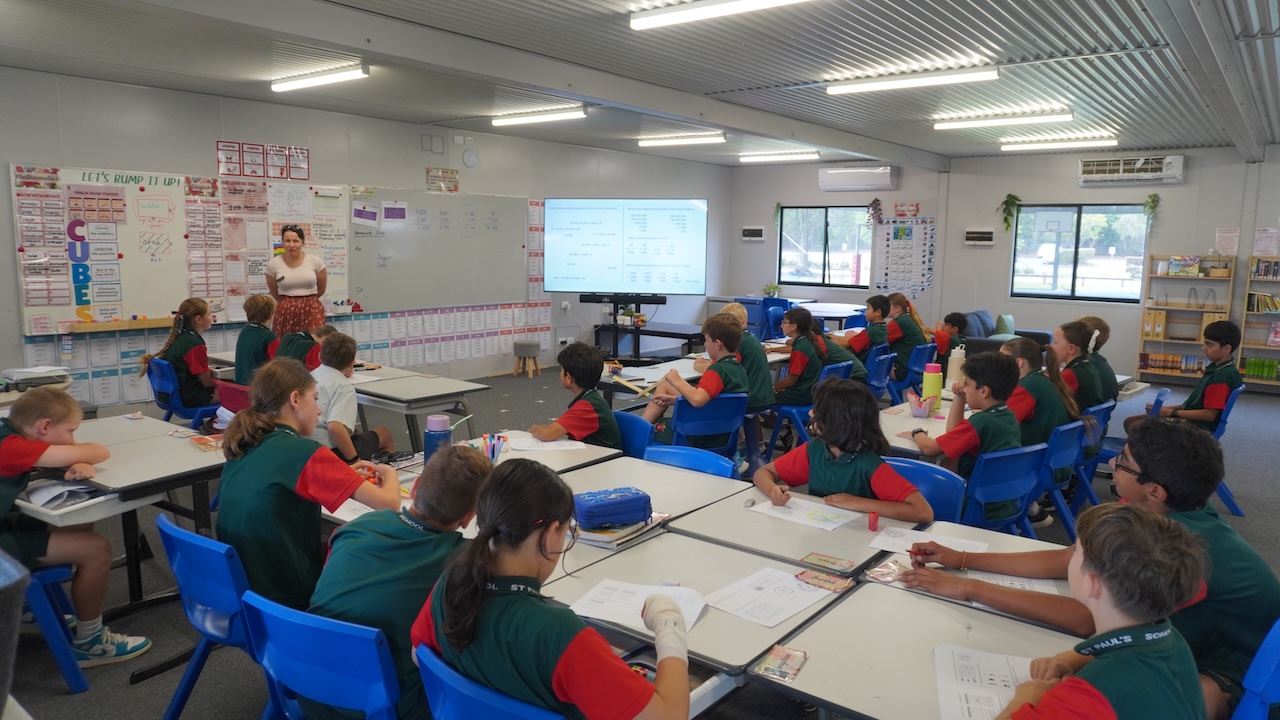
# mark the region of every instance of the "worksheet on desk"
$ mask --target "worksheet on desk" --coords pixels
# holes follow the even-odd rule
[[[571,605],[570,609],[577,615],[628,626],[640,630],[646,630],[642,614],[644,604],[650,595],[659,594],[672,598],[680,608],[686,622],[686,629],[692,629],[707,603],[702,594],[695,589],[676,586],[661,586],[641,585],[614,580],[605,579]]]
[[[513,437],[508,439],[507,443],[512,450],[521,451],[552,450],[579,450],[587,447],[584,442],[565,439],[561,439],[553,441],[542,441],[532,437]]]
[[[864,516],[863,513],[839,508],[792,494],[786,505],[779,506],[767,501],[754,504],[749,509],[755,512],[826,531],[830,531],[853,520]]]
[[[798,579],[793,574],[771,568],[764,568],[750,576],[708,595],[706,599],[709,605],[739,617],[767,627],[774,627],[819,601],[831,595],[831,591],[816,587]]]
[[[994,720],[1012,699],[1017,685],[1030,679],[1030,658],[977,651],[952,645],[940,645],[935,648],[934,655],[938,697],[942,720]]]
[[[869,543],[870,547],[897,553],[907,553],[915,543],[935,542],[953,550],[974,553],[985,552],[990,545],[985,542],[968,540],[901,528],[889,528],[882,531]]]
[[[383,378],[363,373],[354,373],[348,380],[354,385],[378,381]]]

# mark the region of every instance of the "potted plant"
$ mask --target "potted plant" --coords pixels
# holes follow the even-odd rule
[[[762,289],[762,294],[766,297],[774,298],[778,296],[781,290],[780,286],[776,283],[770,283],[765,285]]]
[[[1002,212],[1005,230],[1007,231],[1011,230],[1013,222],[1017,215],[1018,207],[1021,203],[1021,199],[1010,192],[997,209]]]

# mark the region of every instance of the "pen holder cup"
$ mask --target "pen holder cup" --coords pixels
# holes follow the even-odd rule
[[[934,402],[938,396],[930,396],[922,399],[910,394],[907,398],[912,417],[924,418],[929,417],[932,410]]]

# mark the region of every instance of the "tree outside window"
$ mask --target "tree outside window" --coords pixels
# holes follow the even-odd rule
[[[857,288],[869,288],[871,245],[871,230],[867,225],[867,207],[784,207],[781,214],[778,283],[783,284]]]
[[[1146,244],[1147,225],[1143,205],[1025,205],[1019,207],[1015,231],[1015,249],[1011,287],[1012,296],[1136,302],[1140,299]]]

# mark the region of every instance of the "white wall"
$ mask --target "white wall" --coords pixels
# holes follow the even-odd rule
[[[471,133],[481,163],[474,171],[462,167],[461,146],[446,141],[446,155],[434,155],[421,149],[421,134],[454,135],[448,129],[271,104],[127,85],[0,67],[0,86],[7,101],[0,104],[0,164],[69,165],[207,175],[215,173],[214,144],[217,139],[235,139],[310,147],[314,182],[425,188],[425,166],[460,168],[463,192],[543,197],[706,197],[710,200],[708,287],[718,287],[723,262],[717,237],[727,233],[730,202],[730,170],[721,166]],[[582,334],[602,318],[597,306],[579,307],[576,296],[553,296],[552,333]],[[0,313],[0,368],[23,365],[19,319],[13,311]],[[12,220],[0,221],[0,270],[9,304],[18,302]],[[434,371],[457,377],[471,377],[509,369],[512,361],[503,358],[436,367]],[[700,319],[705,302],[700,298],[676,298],[658,313],[659,320],[694,322]],[[8,187],[0,196],[0,217],[12,218],[12,198]],[[448,272],[445,264],[422,270],[425,283],[433,272]],[[560,300],[572,300],[570,313],[560,310]]]

